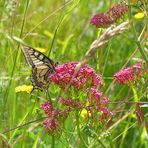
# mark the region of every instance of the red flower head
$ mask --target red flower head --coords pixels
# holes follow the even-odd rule
[[[133,66],[129,67],[128,67],[122,70],[121,70],[114,75],[114,79],[116,80],[121,84],[127,84],[132,82],[136,80],[140,75],[144,74],[143,68],[142,68],[144,63],[138,63]]]
[[[56,66],[55,68],[56,72],[52,74],[49,75],[50,80],[61,87],[61,88],[65,88],[70,82],[71,86],[72,86],[78,89],[82,88],[83,87],[87,88],[89,86],[93,87],[97,87],[98,85],[102,84],[102,79],[100,75],[96,74],[94,70],[90,67],[88,65],[84,65],[78,72],[75,78],[72,79],[75,69],[75,68],[78,63],[79,62],[69,62],[71,63],[67,63],[60,65]]]
[[[41,105],[41,108],[44,110],[45,114],[51,115],[52,111],[53,113],[53,108],[52,104],[48,101],[46,102],[45,103]]]
[[[107,26],[113,23],[113,20],[108,16],[104,13],[99,13],[101,14],[95,14],[91,19],[91,23],[90,21],[91,24],[96,26],[98,28],[102,28]]]
[[[121,2],[117,4],[106,12],[106,13],[95,14],[91,19],[91,22],[90,23],[94,25],[98,28],[104,28],[116,22],[117,18],[118,19],[128,11],[128,6],[126,5],[122,2]]]
[[[110,19],[111,17],[114,22],[118,19],[128,11],[128,6],[121,2],[121,3],[116,4],[116,5],[107,12],[108,16],[110,16]]]
[[[96,103],[100,103],[101,98],[102,96],[102,92],[101,92],[94,88],[91,88],[90,92],[91,90],[90,94],[91,93],[90,99],[92,99],[89,101],[94,102],[95,100]]]
[[[53,118],[49,118],[43,122],[44,127],[47,131],[49,134],[53,135],[57,134],[60,130],[60,123],[54,119]]]

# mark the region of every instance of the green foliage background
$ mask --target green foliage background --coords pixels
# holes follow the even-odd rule
[[[8,132],[5,131],[36,119],[43,117],[43,113],[40,109],[40,104],[46,100],[44,92],[35,91],[33,96],[25,92],[15,93],[15,87],[24,84],[28,85],[31,84],[29,76],[31,71],[26,63],[21,50],[20,45],[24,43],[33,47],[41,47],[47,49],[46,55],[49,55],[51,59],[60,63],[63,63],[71,61],[80,61],[84,56],[91,44],[97,37],[100,31],[90,24],[90,19],[92,15],[98,12],[106,12],[111,6],[120,1],[114,0],[103,1],[93,0],[77,0],[73,1],[67,0],[43,0],[45,1],[37,0],[14,1],[8,0],[1,0],[0,3],[0,56],[0,120],[0,130],[2,134],[0,136],[1,143],[5,145],[9,144],[14,147],[46,147],[51,145],[52,137],[46,133],[42,126],[42,120],[27,124],[26,126],[20,127]],[[103,75],[105,86],[103,92],[107,90],[113,80],[114,73],[122,68],[124,64],[128,61],[127,66],[131,65],[135,63],[131,58],[131,56],[135,51],[134,58],[142,58],[141,53],[137,50],[136,39],[131,28],[124,33],[111,39],[102,49],[99,49],[95,56],[87,63],[99,73]],[[112,124],[117,123],[123,116],[127,114],[127,111],[131,111],[131,115],[113,128],[109,134],[100,139],[101,143],[96,143],[93,147],[138,147],[146,147],[148,139],[145,127],[138,125],[135,114],[133,113],[134,105],[130,104],[114,104],[110,103],[109,107],[113,112],[120,111],[122,112],[116,113],[115,112]],[[134,101],[134,97],[131,89],[127,86],[120,85],[115,83],[106,95],[109,97],[111,102],[124,101]],[[63,133],[61,137],[55,137],[55,147],[79,147],[76,143],[78,138],[77,133],[72,133],[71,126],[72,120],[71,118],[67,120],[65,125],[67,130]],[[140,9],[136,7],[132,7],[132,17],[138,37],[144,27],[147,27],[147,19],[135,20],[133,17],[135,13],[140,11]],[[145,82],[137,91],[140,101],[147,101],[147,86]],[[57,86],[51,85],[49,92],[51,98],[56,98],[58,94]],[[147,47],[145,38],[143,38],[142,46],[146,48]],[[120,20],[122,22],[128,18],[128,14]],[[145,115],[147,112],[147,107],[143,108]],[[96,133],[99,137],[101,133]],[[146,28],[143,33],[146,34]],[[68,140],[67,137],[71,137]]]

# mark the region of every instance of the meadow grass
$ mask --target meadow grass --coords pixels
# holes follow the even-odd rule
[[[1,75],[0,82],[0,147],[44,147],[114,147],[118,147],[122,148],[127,147],[142,148],[147,147],[148,143],[147,128],[148,120],[147,97],[148,99],[147,75],[138,83],[138,87],[125,85],[121,85],[114,81],[113,75],[118,71],[137,62],[135,59],[144,59],[147,66],[148,62],[147,35],[147,16],[146,8],[148,7],[147,1],[141,4],[134,2],[127,2],[130,4],[129,11],[120,21],[113,25],[115,27],[123,22],[128,20],[131,26],[122,32],[122,33],[111,38],[107,38],[107,42],[100,47],[95,47],[95,52],[89,57],[85,56],[91,47],[92,43],[103,34],[105,29],[98,29],[90,24],[90,19],[94,13],[105,12],[113,6],[120,1],[114,0],[104,1],[74,0],[53,0],[37,1],[33,0],[19,1],[2,0],[0,3],[0,43],[1,47],[0,62]],[[30,77],[31,69],[27,64],[21,50],[23,44],[29,45],[35,48],[39,47],[47,50],[44,54],[60,64],[75,61],[81,61],[86,60],[85,63],[91,66],[97,73],[102,75],[104,82],[104,86],[100,89],[109,99],[108,107],[114,115],[106,128],[97,123],[97,128],[89,125],[80,115],[81,113],[77,110],[71,114],[62,124],[61,131],[56,135],[49,134],[44,128],[42,122],[47,118],[40,106],[48,99],[44,91],[35,90],[32,94],[24,92],[15,93],[15,87],[22,85],[31,85]],[[59,95],[73,94],[71,97],[77,97],[81,100],[85,100],[86,94],[75,90],[67,90],[66,94],[56,85],[51,82],[48,92],[50,98],[55,102]],[[138,20],[134,18],[135,14],[141,11],[145,13],[145,17]],[[135,110],[140,114],[136,117]],[[136,109],[136,102],[140,102],[138,103]],[[141,116],[141,123],[139,120]]]

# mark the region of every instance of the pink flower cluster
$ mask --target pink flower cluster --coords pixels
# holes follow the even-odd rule
[[[61,65],[57,65],[55,68],[55,73],[49,75],[50,80],[61,87],[61,88],[65,88],[70,82],[71,86],[72,86],[78,89],[83,88],[87,88],[88,86],[95,87],[101,84],[102,84],[102,79],[100,75],[96,74],[94,70],[85,64],[78,72],[75,78],[72,79],[75,69],[75,68],[78,63],[79,62],[69,62],[71,63],[66,63]]]
[[[67,98],[59,97],[56,100],[55,104],[58,104],[58,109],[52,105],[49,101],[45,102],[41,107],[44,111],[47,116],[48,117],[46,121],[43,122],[44,126],[50,134],[55,134],[59,132],[61,128],[63,121],[67,118],[70,113],[76,110],[81,112],[84,108],[87,112],[91,114],[91,116],[98,115],[93,118],[93,119],[104,122],[112,115],[111,113],[106,106],[108,103],[108,98],[103,97],[103,93],[97,90],[98,86],[103,83],[102,82],[102,78],[100,75],[96,74],[94,70],[87,65],[82,66],[76,75],[73,79],[73,75],[75,71],[76,66],[79,62],[69,62],[71,63],[66,63],[61,65],[57,65],[55,68],[55,73],[49,75],[50,81],[60,86],[61,89],[65,88],[69,83],[76,89],[73,90],[81,90],[76,92],[79,93],[85,93],[86,96],[83,99],[79,100],[79,98],[71,98],[71,94],[65,94]]]
[[[109,99],[105,97],[102,97],[102,93],[94,89],[92,89],[92,91],[90,93],[90,98],[85,98],[85,100],[81,101],[75,99],[69,98],[65,99],[61,97],[59,97],[56,99],[56,103],[58,103],[60,107],[61,108],[54,108],[52,104],[48,101],[41,105],[41,108],[45,111],[43,112],[47,115],[47,119],[42,123],[49,134],[54,135],[60,132],[62,124],[66,118],[67,118],[70,113],[76,110],[82,111],[84,108],[89,113],[92,118],[93,116],[92,120],[95,121],[102,122],[103,124],[106,123],[107,120],[111,118],[113,114],[109,110],[106,106],[108,103],[108,101]]]
[[[137,78],[143,74],[144,74],[144,68],[143,70],[144,63],[142,62],[140,63],[138,63],[133,66],[129,67],[126,68],[119,71],[120,72],[115,73],[114,78],[114,79],[120,83],[121,84],[129,84],[134,82]]]
[[[57,103],[61,105],[62,105],[63,108],[61,109],[54,108],[51,102],[49,101],[48,101],[41,105],[41,108],[45,111],[43,112],[47,115],[47,119],[43,122],[43,124],[45,128],[48,132],[48,133],[53,135],[58,133],[60,130],[63,119],[68,118],[66,117],[70,114],[69,113],[77,109],[81,109],[83,108],[83,104],[79,101],[75,101],[75,100],[71,98],[65,99],[61,97],[60,97],[56,99]]]
[[[90,92],[91,90],[90,94],[91,92],[91,101],[94,102],[95,101],[96,102],[100,102],[100,100],[102,96],[102,92],[101,92],[94,88],[91,88]]]
[[[56,119],[54,118],[49,118],[43,122],[43,124],[45,128],[49,134],[54,135],[58,133],[59,131],[60,133],[60,122],[56,121]]]
[[[128,6],[126,5],[122,2],[121,2],[117,4],[105,13],[102,13],[94,15],[91,19],[91,24],[95,25],[97,28],[103,28],[114,23],[123,15],[128,11]]]
[[[65,99],[61,97],[60,97],[56,100],[58,100],[58,103],[60,103],[65,106],[69,106],[68,107],[76,109],[77,108],[78,109],[82,109],[84,104],[81,102],[77,100],[75,100],[71,98]]]
[[[103,28],[113,23],[113,21],[109,16],[104,13],[99,13],[101,14],[95,14],[91,19],[91,24],[96,26],[98,28]]]
[[[91,88],[90,92],[91,94],[89,100],[88,98],[89,106],[88,105],[87,109],[92,115],[95,114],[96,111],[100,113],[99,115],[101,116],[97,117],[101,122],[104,122],[112,116],[113,116],[113,113],[110,111],[109,110],[106,106],[107,106],[109,99],[110,98],[104,97],[103,98],[103,93],[97,90],[98,89]]]
[[[47,121],[46,119],[43,123],[44,126],[50,134],[54,133],[53,134],[58,132],[60,128],[59,123],[59,121],[58,123],[55,117],[57,113],[57,110],[55,109],[54,108],[50,102],[48,101],[46,102],[45,103],[41,105],[41,107],[44,111],[44,112],[47,116]]]

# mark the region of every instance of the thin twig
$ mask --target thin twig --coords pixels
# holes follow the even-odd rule
[[[148,102],[139,102],[129,101],[131,102],[127,101],[119,101],[117,102],[107,102],[110,104],[134,104],[138,103],[143,105],[144,104],[148,104]]]
[[[109,127],[108,131],[112,130],[113,129],[118,126],[121,122],[127,118],[128,118],[131,113],[132,112],[129,112],[126,114],[114,124],[110,127]]]
[[[3,134],[7,133],[11,131],[15,130],[19,128],[21,128],[30,124],[44,119],[48,117],[44,117],[40,118],[33,120],[21,125],[15,127],[7,130],[1,133]]]

